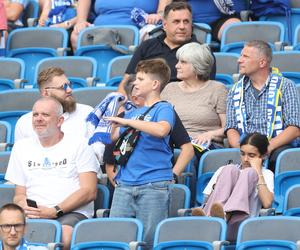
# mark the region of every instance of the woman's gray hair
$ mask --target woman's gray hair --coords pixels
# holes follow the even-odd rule
[[[214,59],[211,53],[209,46],[204,44],[201,45],[201,44],[194,42],[186,44],[177,50],[176,56],[178,60],[187,61],[185,62],[191,63],[197,76],[199,80],[209,80],[211,71],[214,63]]]

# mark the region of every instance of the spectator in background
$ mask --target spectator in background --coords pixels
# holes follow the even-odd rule
[[[251,133],[242,139],[240,145],[241,165],[234,165],[230,164],[219,168],[213,175],[203,192],[206,197],[204,208],[192,208],[192,215],[206,215],[216,217],[220,217],[226,220],[228,225],[227,234],[227,240],[232,241],[236,240],[238,228],[241,222],[249,217],[254,217],[259,216],[259,212],[261,208],[271,208],[274,196],[274,175],[270,170],[263,167],[263,163],[267,157],[268,147],[269,143],[267,137],[258,133]]]
[[[39,20],[39,26],[43,26],[58,27],[66,29],[68,29],[72,28],[76,21],[76,8],[74,2],[74,0],[44,0],[43,7]]]
[[[73,228],[78,221],[93,217],[94,213],[94,206],[93,202],[96,198],[97,190],[96,186],[97,182],[96,174],[100,168],[93,151],[87,144],[87,139],[80,135],[70,134],[62,132],[61,127],[64,121],[62,104],[56,99],[52,97],[43,97],[35,102],[32,112],[32,125],[36,135],[18,141],[14,144],[5,177],[5,179],[16,185],[14,202],[23,208],[28,218],[35,218],[56,219],[61,223],[63,232],[62,241],[64,245],[64,249],[69,249]],[[27,203],[26,199],[30,199],[36,201],[37,205],[34,207]]]
[[[232,23],[241,22],[240,11],[247,10],[247,5],[246,1],[242,0],[225,0],[227,1],[221,0],[186,0],[191,6],[193,10],[193,22],[205,23],[209,24],[212,28],[212,36],[214,40],[220,41],[224,28]]]
[[[27,0],[4,0],[4,5],[5,7],[8,24],[8,31],[19,27],[23,27],[24,25],[22,21],[22,15],[29,1]]]
[[[129,0],[125,1],[113,0],[108,1],[104,0],[97,0],[94,2],[94,6],[91,6],[92,2],[91,0],[78,0],[78,9],[77,20],[73,31],[71,37],[71,41],[73,50],[76,50],[77,44],[78,35],[80,31],[92,24],[88,22],[88,19],[91,7],[93,8],[95,17],[93,23],[95,25],[128,25],[137,25],[131,18],[131,12],[134,8],[138,8],[142,10],[148,14],[146,17],[146,24],[157,24],[162,18],[164,7],[172,0],[162,0],[140,1]]]
[[[239,67],[239,73],[243,76],[233,87],[229,93],[227,101],[226,124],[225,129],[228,139],[229,145],[236,148],[240,147],[240,142],[243,137],[249,133],[258,132],[267,136],[269,140],[268,153],[270,154],[269,169],[275,171],[275,165],[278,154],[284,150],[299,145],[299,140],[296,138],[300,136],[300,102],[298,93],[294,82],[282,76],[277,68],[271,68],[272,54],[272,50],[269,44],[263,41],[250,41],[245,44],[238,61]]]
[[[198,145],[204,149],[209,148],[213,149],[223,146],[224,130],[226,115],[226,104],[227,90],[224,84],[210,79],[210,75],[213,68],[214,59],[207,45],[201,45],[195,42],[186,44],[177,50],[176,56],[179,62],[176,64],[177,78],[182,81],[176,82],[172,82],[167,85],[162,92],[161,97],[174,105],[174,108],[178,114],[184,126],[192,139],[193,143]],[[198,153],[198,158],[201,156]],[[198,151],[196,149],[196,156]]]
[[[25,213],[23,209],[19,206],[13,203],[8,203],[0,208],[0,239],[1,237],[0,246],[0,250],[12,250],[19,249],[25,250],[34,249],[39,250],[37,249],[42,249],[46,250],[48,248],[34,245],[32,245],[23,238],[24,236],[26,226]]]
[[[119,86],[118,91],[124,93],[124,89],[123,87],[125,83],[128,79],[130,74],[134,74],[136,66],[140,60],[162,57],[166,60],[171,70],[171,81],[177,81],[175,64],[177,64],[176,51],[182,46],[187,43],[193,42],[197,42],[196,37],[192,33],[192,10],[189,4],[182,2],[174,2],[168,5],[167,5],[164,11],[163,27],[165,32],[157,37],[144,41],[135,51],[131,60],[125,72],[124,77]],[[210,76],[209,79],[215,79],[216,67],[214,60]]]

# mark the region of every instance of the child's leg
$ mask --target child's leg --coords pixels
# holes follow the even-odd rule
[[[210,214],[211,206],[216,202],[220,203],[224,205],[230,196],[235,185],[239,177],[240,171],[235,165],[228,165],[223,168],[218,178],[213,191],[209,197],[207,202],[204,208],[204,212],[209,216]]]

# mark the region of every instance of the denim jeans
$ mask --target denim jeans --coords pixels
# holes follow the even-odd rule
[[[169,185],[172,183],[169,181],[160,181],[137,186],[131,186],[120,184],[117,185],[114,192],[111,210],[110,213],[110,217],[118,217],[137,218],[143,223],[144,227],[144,240],[147,244],[147,249],[151,249],[153,244],[155,229],[158,223],[162,220],[168,217],[169,197]]]

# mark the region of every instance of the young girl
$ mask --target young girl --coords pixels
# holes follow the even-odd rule
[[[267,151],[269,143],[267,137],[258,133],[252,133],[247,135],[240,141],[241,165],[227,165],[222,167],[217,170],[206,187],[203,192],[207,197],[207,201],[204,208],[193,208],[192,215],[205,215],[224,218],[227,222],[228,226],[227,235],[227,239],[231,241],[235,240],[239,224],[248,217],[253,216],[258,216],[261,208],[270,208],[273,201],[274,177],[273,172],[263,167],[263,163],[267,155]]]

